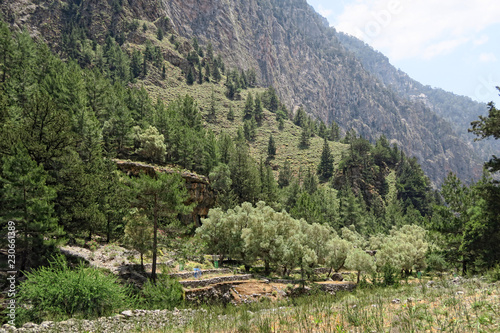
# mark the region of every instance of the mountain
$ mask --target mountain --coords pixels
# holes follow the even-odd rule
[[[221,55],[228,68],[255,69],[260,85],[275,87],[282,102],[292,111],[302,106],[311,115],[328,122],[336,121],[345,132],[351,129],[372,141],[384,134],[411,156],[416,156],[427,174],[438,186],[450,170],[464,179],[477,178],[481,171],[480,159],[476,157],[470,143],[455,132],[456,128],[432,107],[406,97],[368,69],[361,58],[346,45],[335,29],[327,26],[324,19],[309,6],[305,0],[182,0],[160,1],[94,0],[44,1],[26,0],[18,1],[0,2],[3,17],[13,28],[27,28],[32,35],[43,39],[57,52],[64,55],[64,46],[73,41],[73,34],[81,33],[102,44],[108,34],[124,40],[123,48],[131,49],[147,41],[131,27],[141,23],[162,27],[170,34],[184,38],[174,53],[165,49],[163,56],[174,66],[186,72],[190,65],[184,57],[192,49],[189,42],[195,36],[201,45],[212,44],[215,51]],[[149,80],[147,84],[161,86],[156,80]]]
[[[476,142],[474,140],[476,136],[468,132],[471,122],[478,119],[479,116],[485,114],[487,109],[487,104],[477,102],[468,97],[457,95],[439,88],[433,88],[422,84],[411,78],[407,74],[391,65],[388,58],[365,43],[357,38],[341,32],[338,32],[337,36],[345,48],[354,53],[366,69],[384,83],[389,88],[395,91],[401,96],[411,101],[423,103],[438,115],[448,121],[452,126],[454,130],[464,141],[473,146],[474,150],[481,159],[488,160],[494,153],[500,149],[500,143],[491,140]]]

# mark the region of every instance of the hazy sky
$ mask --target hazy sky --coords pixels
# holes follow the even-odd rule
[[[500,1],[495,0],[330,0],[306,0],[338,30],[358,37],[388,57],[393,65],[423,84],[441,88],[483,102],[493,101],[500,106],[500,98],[494,86],[500,86]]]

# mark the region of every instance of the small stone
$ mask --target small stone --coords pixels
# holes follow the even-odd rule
[[[133,315],[132,311],[130,310],[124,310],[126,311],[122,311],[121,314],[122,315],[126,317],[132,317]]]
[[[465,293],[462,291],[457,291],[456,294],[458,295],[462,295]]]
[[[392,302],[394,304],[399,304],[401,302],[400,299],[396,298],[397,299],[393,299]]]
[[[407,302],[411,303],[415,301],[415,299],[411,297],[409,297],[408,299],[407,297]]]
[[[21,327],[26,328],[33,328],[37,326],[36,324],[31,322],[28,322],[26,323]]]

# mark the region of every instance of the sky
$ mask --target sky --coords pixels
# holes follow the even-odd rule
[[[338,30],[359,38],[389,58],[391,64],[405,72],[413,78],[425,85],[441,88],[459,95],[464,95],[480,102],[495,102],[498,107],[500,103],[499,91],[495,87],[500,85],[500,1],[496,0],[342,0],[307,0],[321,15],[327,18],[331,26]]]

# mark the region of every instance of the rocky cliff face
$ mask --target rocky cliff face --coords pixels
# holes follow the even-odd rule
[[[180,174],[185,181],[186,188],[190,197],[185,204],[188,205],[194,202],[196,206],[191,214],[187,216],[184,216],[182,220],[188,223],[194,222],[199,227],[201,219],[207,217],[209,209],[215,205],[216,195],[211,187],[207,178],[190,172],[180,172]],[[138,176],[141,172],[153,176],[158,172],[169,173],[179,173],[178,171],[165,167],[156,167],[148,164],[136,162],[118,160],[114,160],[118,168],[129,175]]]
[[[345,48],[353,52],[367,70],[374,75],[390,89],[394,90],[401,96],[409,100],[426,105],[439,116],[449,122],[456,134],[465,142],[473,148],[478,157],[484,160],[489,160],[491,156],[500,150],[500,143],[493,140],[479,141],[481,142],[474,141],[476,136],[468,132],[471,122],[478,119],[479,115],[485,115],[487,112],[487,104],[476,102],[468,97],[456,95],[438,88],[433,88],[422,84],[414,80],[405,73],[391,65],[388,58],[381,53],[376,51],[368,45],[356,38],[339,32],[337,36]]]
[[[414,102],[402,97],[364,68],[360,60],[341,44],[334,29],[327,26],[324,20],[303,0],[140,0],[136,1],[118,0],[78,0],[55,1],[16,0],[7,2],[0,0],[0,9],[10,25],[29,28],[33,35],[46,39],[56,50],[60,42],[61,32],[72,22],[79,21],[93,38],[102,41],[109,30],[116,35],[135,18],[161,24],[162,18],[169,17],[168,30],[189,39],[196,36],[202,44],[212,43],[216,52],[222,54],[227,67],[246,69],[252,68],[256,69],[262,85],[274,85],[283,101],[289,109],[294,110],[302,104],[309,113],[326,121],[336,120],[345,131],[353,128],[360,134],[372,140],[383,134],[404,149],[408,155],[417,157],[431,180],[439,184],[448,172],[452,171],[465,179],[477,177],[481,169],[480,162],[473,159],[473,152],[470,146],[455,134],[451,125],[424,104]],[[183,60],[172,56],[171,63],[182,68]],[[77,12],[75,6],[81,6]]]
[[[221,51],[231,66],[245,69],[253,67],[257,69],[263,85],[274,85],[289,108],[294,109],[303,104],[308,112],[326,121],[336,120],[344,130],[353,128],[360,134],[372,140],[383,134],[402,147],[410,155],[416,156],[431,179],[438,185],[448,172],[452,171],[467,179],[479,177],[481,168],[480,161],[474,160],[472,148],[456,134],[450,124],[424,104],[405,99],[366,70],[358,59],[340,43],[335,30],[326,26],[323,19],[303,0],[211,0],[207,1],[187,0],[163,1],[162,6],[171,19],[175,30],[185,37],[196,36],[204,43],[212,42],[215,48]]]

